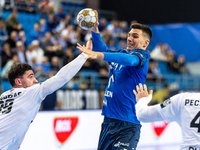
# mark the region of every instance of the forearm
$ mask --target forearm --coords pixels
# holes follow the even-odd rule
[[[104,58],[103,60],[110,62],[114,62],[122,65],[129,66],[138,66],[140,62],[140,59],[137,57],[139,56],[133,55],[122,53],[114,53],[104,52]]]
[[[135,106],[136,108],[136,115],[139,121],[143,122],[147,122],[162,121],[163,119],[160,114],[159,112],[160,106],[159,104],[152,106],[148,106],[148,104],[151,99],[149,96],[148,98],[144,97],[146,98],[141,98],[137,103]]]
[[[108,51],[108,47],[106,45],[102,40],[100,34],[101,33],[97,33],[91,32],[92,36],[93,46],[93,51],[100,52],[104,52]]]
[[[47,80],[43,83],[41,84],[44,84],[43,91],[43,95],[44,97],[49,94],[53,92],[61,87],[74,77],[76,74],[81,68],[84,63],[85,63],[86,59],[85,60],[86,54],[81,53],[77,58],[76,58],[72,61],[60,69],[60,71],[53,77]]]

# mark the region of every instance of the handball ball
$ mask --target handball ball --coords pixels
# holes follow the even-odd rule
[[[81,28],[85,30],[89,30],[93,28],[96,24],[98,20],[98,16],[97,14],[93,9],[89,8],[84,8],[86,9],[82,9],[78,14],[76,19],[78,24]]]

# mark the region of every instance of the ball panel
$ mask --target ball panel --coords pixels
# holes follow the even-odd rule
[[[81,24],[82,27],[86,27],[86,24],[88,24],[84,21],[82,21]]]
[[[95,17],[93,17],[95,16],[91,17],[91,21],[92,23],[96,23],[96,21],[97,21]]]
[[[87,27],[90,28],[94,27],[94,23],[90,22],[88,24],[87,22]]]
[[[87,10],[83,10],[82,14],[85,16],[87,16],[89,13],[89,11]]]
[[[84,20],[84,16],[82,14],[78,14],[77,18],[77,22],[78,24]]]
[[[89,15],[91,16],[95,16],[95,14],[94,10],[90,10],[92,11],[89,11]]]
[[[90,17],[92,16],[87,15],[89,16],[85,16],[84,21],[88,23],[90,22],[92,18]]]

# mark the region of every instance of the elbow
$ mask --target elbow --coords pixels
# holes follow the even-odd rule
[[[132,62],[131,65],[132,66],[138,66],[140,64],[136,62]]]
[[[138,66],[140,63],[140,61],[138,57],[135,58],[137,59],[132,59],[131,64],[133,66]]]
[[[132,59],[135,57],[131,57],[131,59],[126,59],[125,57],[121,58],[123,59],[125,65],[126,64],[128,66],[138,66],[139,65],[139,61],[136,60],[138,59]]]

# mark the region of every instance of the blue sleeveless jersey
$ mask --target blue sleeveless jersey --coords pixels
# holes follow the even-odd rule
[[[135,106],[136,102],[135,96],[132,89],[136,89],[136,85],[140,83],[144,84],[146,80],[146,76],[148,71],[148,67],[150,56],[150,54],[146,51],[142,49],[134,49],[128,52],[122,49],[117,52],[120,53],[124,53],[132,55],[136,55],[138,56],[140,60],[140,64],[137,66],[125,66],[112,62],[108,62],[110,66],[110,72],[108,84],[104,94],[104,96],[102,114],[103,115],[107,117],[130,122],[137,124],[140,124],[136,116]]]

